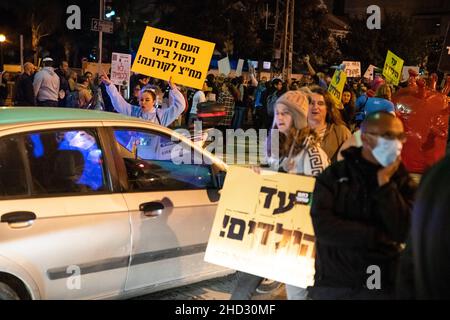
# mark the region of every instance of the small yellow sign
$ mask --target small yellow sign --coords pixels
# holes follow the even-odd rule
[[[404,60],[403,60],[399,57],[389,50],[388,51],[383,71],[383,76],[386,78],[387,82],[391,83],[395,85],[398,85],[401,79],[402,73],[402,69],[404,64]]]
[[[228,170],[205,255],[205,261],[304,288],[314,283],[315,243],[314,231],[310,214],[310,208],[316,178],[268,171],[263,171],[259,175],[251,169],[233,166]]]
[[[147,26],[131,71],[167,81],[171,76],[174,83],[197,89],[201,89],[206,78],[215,45],[214,43],[209,42],[173,33]]]
[[[334,74],[331,82],[329,86],[328,91],[335,100],[338,105],[341,103],[342,94],[346,83],[347,77],[346,73],[344,71],[337,69]]]

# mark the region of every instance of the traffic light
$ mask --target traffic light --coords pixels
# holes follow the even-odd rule
[[[112,4],[112,0],[105,0],[104,4],[105,8],[104,11],[106,19],[107,20],[111,20],[116,14],[115,10],[114,9]]]

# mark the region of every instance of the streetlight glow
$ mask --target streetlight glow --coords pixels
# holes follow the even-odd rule
[[[0,35],[0,42],[5,42],[6,40],[6,39],[5,35],[1,34]]]

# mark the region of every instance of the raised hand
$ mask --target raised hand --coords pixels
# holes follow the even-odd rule
[[[391,164],[390,165],[379,170],[377,174],[378,182],[378,183],[380,187],[390,182],[390,180],[395,173],[398,169],[400,165],[401,161],[401,156],[398,156],[396,160]]]
[[[172,81],[172,77],[170,77],[169,81],[168,79],[168,83],[169,85],[171,90],[173,90],[177,89],[177,87]]]
[[[105,85],[110,85],[112,82],[111,81],[104,70],[101,70],[100,79]]]

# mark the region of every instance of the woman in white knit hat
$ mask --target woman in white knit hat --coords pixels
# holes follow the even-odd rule
[[[277,141],[272,141],[272,131],[269,135],[267,143],[267,158],[270,168],[277,171],[296,174],[315,176],[321,173],[329,164],[328,155],[319,147],[319,139],[315,131],[308,126],[307,117],[308,115],[309,103],[307,96],[301,91],[288,91],[277,100],[274,121],[272,129],[278,129],[279,137],[279,146],[278,150],[272,150],[271,146]],[[274,151],[278,151],[278,155]]]
[[[279,131],[272,130],[267,141],[267,151],[266,160],[271,170],[293,174],[298,174],[310,176],[316,176],[322,172],[330,163],[326,154],[320,147],[318,143],[319,139],[315,131],[308,127],[307,118],[309,106],[309,102],[306,94],[301,91],[288,91],[277,100],[275,105],[274,120],[272,128]],[[249,300],[258,286],[262,282],[263,278],[242,272],[237,272],[237,281],[231,297],[232,300]],[[302,300],[307,298],[307,289],[286,285],[287,296],[289,300]],[[277,136],[279,141],[274,141]]]

